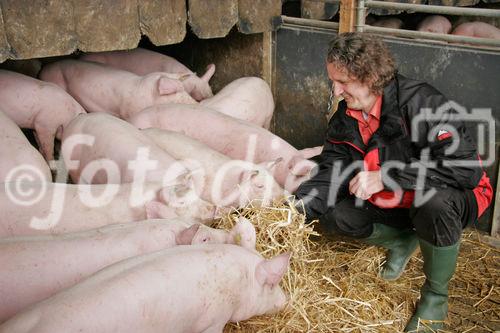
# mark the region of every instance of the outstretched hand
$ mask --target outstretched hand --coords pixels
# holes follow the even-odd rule
[[[384,188],[381,177],[381,170],[377,171],[362,171],[357,174],[349,183],[349,189],[350,193],[359,198],[363,200],[367,200],[375,193],[380,192]]]

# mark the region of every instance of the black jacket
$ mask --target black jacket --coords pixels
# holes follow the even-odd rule
[[[324,214],[334,203],[348,195],[348,185],[353,176],[363,168],[363,161],[368,155],[377,156],[382,170],[383,182],[386,189],[393,189],[395,183],[404,190],[453,187],[461,189],[475,189],[484,174],[479,162],[476,146],[463,121],[461,107],[445,98],[441,93],[431,86],[423,82],[412,80],[398,75],[384,88],[379,127],[365,146],[359,132],[357,120],[346,115],[347,106],[344,101],[340,102],[337,111],[330,121],[316,174],[297,189],[296,196],[304,200],[305,210],[308,219],[315,219]],[[437,140],[438,136],[444,130],[452,135],[448,138]],[[426,171],[425,178],[419,177],[423,181],[417,182],[418,169]],[[453,163],[457,161],[476,162],[465,165]],[[426,166],[425,160],[435,164]],[[445,151],[451,146],[455,146],[452,151]],[[459,140],[453,140],[458,134]]]

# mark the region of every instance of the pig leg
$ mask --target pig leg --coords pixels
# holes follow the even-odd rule
[[[37,141],[39,143],[40,147],[39,147],[42,154],[47,161],[50,161],[54,159],[54,142],[57,130],[53,131],[51,128],[48,128],[35,122],[35,129]]]

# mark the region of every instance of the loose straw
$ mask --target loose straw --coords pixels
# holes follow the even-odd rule
[[[276,201],[271,207],[262,207],[258,201],[251,202],[247,207],[227,213],[218,223],[218,227],[228,229],[232,227],[236,218],[240,216],[248,218],[255,225],[257,236],[257,249],[264,257],[269,258],[284,252],[292,252],[289,271],[282,281],[281,286],[290,296],[290,304],[277,315],[254,317],[244,322],[227,324],[224,332],[284,332],[364,332],[388,333],[401,332],[413,312],[419,293],[419,289],[425,279],[422,270],[422,259],[419,253],[411,259],[402,277],[396,281],[388,282],[376,276],[385,258],[384,249],[367,245],[352,239],[339,237],[322,237],[314,230],[315,224],[307,224],[303,215],[296,212],[293,196]],[[484,242],[479,232],[467,229],[463,235],[457,270],[450,284],[449,316],[446,322],[446,329],[439,332],[493,332],[500,329],[500,251]]]

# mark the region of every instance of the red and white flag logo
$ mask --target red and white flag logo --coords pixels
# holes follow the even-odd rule
[[[437,138],[440,141],[451,137],[452,136],[451,133],[446,130],[442,129],[438,131]]]

